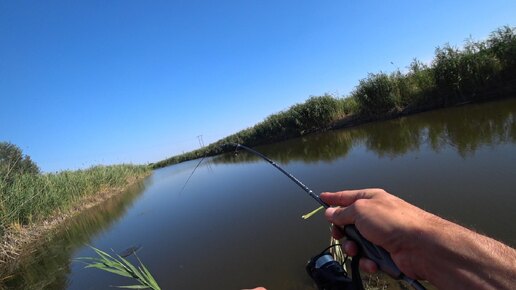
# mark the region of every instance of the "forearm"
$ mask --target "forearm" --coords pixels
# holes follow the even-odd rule
[[[512,289],[516,283],[516,250],[509,247],[497,241],[445,220],[434,216],[420,235],[422,242],[420,249],[421,264],[425,278],[440,289]]]

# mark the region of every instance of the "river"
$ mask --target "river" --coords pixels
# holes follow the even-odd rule
[[[130,285],[133,281],[94,269],[87,269],[75,258],[95,255],[88,245],[105,250],[118,252],[135,245],[141,245],[138,255],[153,274],[163,289],[239,289],[264,285],[269,289],[315,289],[304,268],[308,259],[329,245],[328,225],[321,213],[305,221],[300,217],[319,206],[291,181],[267,163],[245,152],[205,159],[182,191],[185,182],[199,161],[191,161],[157,170],[144,182],[131,188],[124,194],[79,215],[41,243],[20,265],[13,276],[4,283],[11,289],[111,289],[110,285]],[[516,98],[500,101],[449,108],[386,121],[366,124],[357,127],[311,135],[275,144],[255,148],[277,162],[316,192],[357,188],[380,187],[420,207],[500,240],[514,247],[516,241]],[[380,288],[398,289],[396,284],[383,277],[371,277]]]

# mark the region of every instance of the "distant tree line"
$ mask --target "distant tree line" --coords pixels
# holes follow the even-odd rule
[[[274,142],[336,127],[357,124],[374,120],[391,118],[402,115],[471,102],[516,96],[516,28],[506,26],[493,31],[487,40],[481,41],[468,40],[462,49],[447,45],[436,48],[434,60],[428,65],[416,59],[409,65],[407,73],[398,69],[394,72],[370,74],[359,82],[355,89],[347,96],[343,97],[328,95],[310,97],[305,103],[294,105],[288,109],[269,116],[260,123],[231,135],[203,148],[169,158],[153,164],[153,169],[205,156],[215,155],[230,150],[220,146],[227,143],[238,143],[253,146]]]

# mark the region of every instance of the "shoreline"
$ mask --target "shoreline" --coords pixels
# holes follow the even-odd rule
[[[86,210],[99,205],[115,196],[122,194],[130,187],[146,179],[152,173],[150,171],[144,175],[127,179],[127,183],[123,186],[104,189],[92,195],[86,196],[77,201],[70,209],[64,212],[57,211],[49,217],[41,221],[27,225],[11,224],[1,239],[0,248],[0,285],[11,276],[10,274],[15,270],[20,261],[31,254],[33,249],[47,236],[71,219]]]
[[[474,104],[480,104],[484,103],[500,101],[506,99],[510,99],[514,97],[502,97],[500,98],[488,99],[484,100],[472,101],[472,100],[459,103],[452,104],[444,106],[429,106],[414,108],[405,108],[404,110],[386,113],[382,115],[371,116],[355,115],[351,115],[345,116],[337,120],[331,124],[327,128],[323,128],[319,131],[311,132],[304,135],[307,135],[311,133],[328,131],[354,127],[373,122],[378,122],[390,120],[419,114],[427,112],[442,110],[449,108],[457,107]]]
[[[516,98],[516,96],[506,96],[503,97],[479,100],[470,100],[458,103],[443,105],[431,105],[415,107],[408,107],[402,110],[387,112],[383,114],[375,115],[349,114],[338,119],[325,126],[301,132],[297,135],[289,136],[282,138],[275,138],[271,140],[261,140],[255,144],[251,144],[241,143],[244,145],[252,147],[272,144],[313,134],[354,127],[363,125],[368,123],[385,121],[419,114],[427,112],[436,111],[456,107],[500,101],[507,99]],[[150,165],[153,169],[157,169],[204,157],[215,156],[229,152],[230,151],[207,152],[202,150],[203,148],[189,152],[195,155],[181,159],[181,155],[177,155]],[[215,144],[219,143],[220,140],[214,143]],[[214,144],[209,144],[208,148]],[[176,162],[172,161],[174,158]]]

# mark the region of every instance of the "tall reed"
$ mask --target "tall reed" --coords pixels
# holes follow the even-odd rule
[[[150,170],[147,166],[125,165],[114,165],[112,166],[96,166],[85,170],[65,171],[57,173],[37,174],[17,174],[11,177],[1,176],[0,181],[0,231],[2,232],[8,227],[13,224],[25,225],[42,220],[59,211],[67,211],[85,197],[97,195],[101,193],[122,188],[131,182],[148,174]]]

